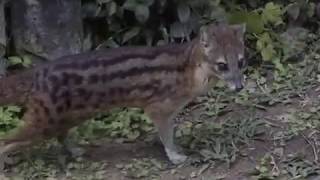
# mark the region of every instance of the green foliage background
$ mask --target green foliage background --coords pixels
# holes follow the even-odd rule
[[[85,0],[83,3],[83,12],[88,22],[99,19],[99,33],[94,36],[99,36],[98,47],[116,47],[126,45],[154,45],[165,44],[173,41],[178,42],[188,41],[196,35],[200,26],[213,21],[218,22],[243,23],[247,23],[249,46],[260,55],[262,60],[267,61],[273,60],[276,65],[280,59],[284,60],[287,58],[283,51],[283,48],[278,49],[284,45],[280,42],[279,32],[283,32],[288,27],[288,14],[290,19],[296,20],[303,14],[304,18],[312,19],[315,15],[315,3],[310,1],[303,0],[297,1],[244,1],[198,0],[124,0],[120,1],[106,0]]]

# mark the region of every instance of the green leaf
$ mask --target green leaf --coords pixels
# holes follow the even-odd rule
[[[283,23],[282,16],[283,13],[280,5],[275,4],[272,2],[270,2],[266,4],[264,9],[263,10],[262,15],[262,19],[264,23],[265,24],[270,23],[274,25],[279,25]]]
[[[133,140],[137,139],[140,135],[140,132],[138,131],[132,131],[128,133],[127,136],[129,139],[129,140]]]
[[[119,47],[119,45],[113,38],[109,38],[109,39],[99,46],[98,48],[104,47],[109,48],[115,48]]]
[[[273,57],[275,57],[276,53],[273,43],[273,42],[269,34],[270,33],[263,33],[263,34],[259,36],[257,41],[256,44],[257,50],[260,51],[261,55],[263,60],[266,61],[272,60]]]
[[[149,16],[149,8],[146,6],[142,5],[138,5],[135,10],[135,15],[137,19],[140,23],[144,23],[148,20]]]
[[[228,14],[228,19],[229,23],[234,24],[244,23],[247,22],[247,12],[243,11],[236,11],[234,12],[230,12],[230,14]]]
[[[25,67],[30,67],[32,63],[31,57],[27,55],[25,55],[21,57],[17,56],[14,56],[8,57],[9,63],[9,65],[13,66],[14,65],[21,65]]]
[[[178,10],[178,15],[180,22],[184,22],[184,23],[188,21],[190,17],[191,11],[190,12],[190,8],[187,4],[183,3],[180,3],[178,6],[177,12]]]
[[[7,111],[14,112],[20,112],[21,110],[22,109],[18,106],[8,106],[7,109]]]
[[[310,18],[314,16],[316,11],[316,4],[311,2],[310,1],[307,11],[308,18],[309,16]]]
[[[275,51],[272,45],[268,45],[262,49],[261,52],[261,53],[263,60],[267,61],[272,60],[273,57],[275,53]]]
[[[29,67],[32,65],[32,61],[30,56],[26,55],[24,55],[23,57],[22,55],[23,63],[22,64],[23,66],[28,68]]]
[[[8,57],[9,63],[11,65],[23,64],[22,63],[23,61],[21,57],[15,56],[10,56],[12,57]]]
[[[262,19],[261,15],[256,12],[251,12],[247,14],[247,24],[246,22],[247,26],[248,32],[259,34],[263,32],[264,30],[264,25],[261,19]]]
[[[117,11],[117,4],[115,2],[111,2],[110,4],[109,2],[107,9],[108,7],[108,16],[110,16],[114,15]]]
[[[122,43],[126,43],[127,42],[131,39],[138,35],[140,31],[140,28],[139,27],[135,27],[126,32],[123,36]]]
[[[212,6],[212,11],[210,13],[210,19],[214,19],[218,22],[223,22],[227,21],[227,17],[228,17],[226,12],[224,8],[220,6],[214,6],[213,8]]]
[[[123,8],[127,10],[134,11],[135,11],[135,10],[138,5],[138,3],[134,0],[125,0],[127,1],[123,4]]]
[[[277,58],[272,61],[273,63],[274,64],[275,64],[276,69],[280,71],[278,72],[282,73],[280,74],[283,75],[287,74],[287,71],[283,64],[281,63],[279,58]]]
[[[232,24],[237,24],[244,23],[248,26],[247,27],[249,33],[254,33],[259,34],[263,32],[264,30],[264,26],[261,15],[258,13],[253,11],[253,12],[240,11],[237,11],[230,13],[228,17],[228,21]]]

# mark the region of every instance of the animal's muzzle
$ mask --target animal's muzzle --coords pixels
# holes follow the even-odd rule
[[[236,85],[235,90],[237,92],[239,92],[244,88],[242,84],[238,84],[240,85]]]

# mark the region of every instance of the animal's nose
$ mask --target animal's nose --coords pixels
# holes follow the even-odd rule
[[[237,91],[235,92],[239,92],[243,89],[243,85],[237,85],[235,89]]]

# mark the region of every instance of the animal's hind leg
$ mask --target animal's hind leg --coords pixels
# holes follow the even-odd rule
[[[70,128],[66,128],[66,126],[62,126],[64,127],[58,128],[59,132],[59,134],[57,137],[58,142],[62,145],[60,153],[57,156],[58,163],[60,164],[62,170],[66,169],[67,162],[68,162],[74,158],[83,155],[85,152],[85,150],[77,145],[68,135],[69,129]]]
[[[9,153],[20,150],[21,148],[26,147],[38,142],[46,137],[45,135],[49,128],[48,118],[47,111],[48,111],[44,105],[43,107],[43,103],[36,103],[39,101],[31,100],[27,105],[27,110],[24,114],[22,119],[25,124],[17,130],[14,134],[1,140],[0,154],[1,160],[4,160]],[[0,162],[3,165],[4,162]]]
[[[65,128],[61,129],[59,127],[59,135],[57,137],[58,142],[60,143],[62,147],[60,148],[60,152],[57,156],[58,163],[60,164],[61,168],[61,170],[64,170],[66,167],[67,162],[69,161],[72,156],[72,151],[69,150],[68,132],[68,130],[64,129]]]
[[[26,113],[23,117],[23,121],[26,123],[16,131],[16,133],[2,140],[2,146],[0,150],[0,153],[5,153],[18,150],[22,147],[24,147],[30,145],[43,137],[41,129],[43,128],[38,125],[40,124],[34,124],[33,122],[28,119],[33,117],[32,116],[30,112],[26,112]]]
[[[83,155],[85,152],[85,150],[77,145],[75,141],[68,136],[69,128],[67,127],[61,127],[63,128],[59,128],[59,136],[58,134],[57,138],[59,142],[63,147],[63,152],[68,154],[72,156],[73,157],[77,157]]]

